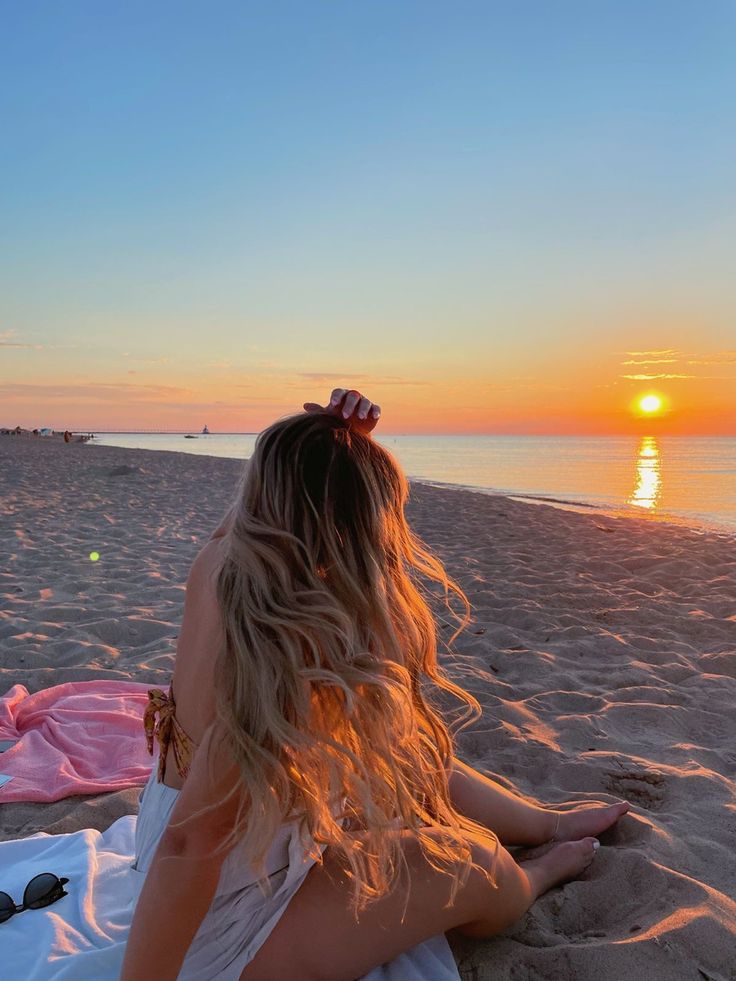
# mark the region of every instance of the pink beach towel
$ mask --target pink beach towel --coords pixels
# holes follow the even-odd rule
[[[0,786],[0,803],[15,801],[51,802],[68,796],[114,791],[146,783],[153,763],[147,751],[142,720],[150,684],[114,681],[83,681],[65,683],[30,694],[23,685],[15,685],[0,701],[0,740],[19,740],[16,745],[0,754],[0,774],[12,775],[13,779]]]

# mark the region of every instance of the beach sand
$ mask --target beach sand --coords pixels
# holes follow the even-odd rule
[[[628,977],[650,981],[734,981],[736,967],[736,538],[662,523],[562,511],[492,496],[414,484],[409,512],[413,525],[439,555],[471,599],[474,621],[455,646],[477,669],[473,677],[446,658],[447,671],[475,694],[484,707],[483,718],[458,737],[459,756],[519,793],[547,803],[627,797],[633,812],[601,838],[602,848],[584,878],[549,892],[516,926],[489,942],[452,941],[462,977],[468,981],[563,981]],[[33,691],[69,680],[108,678],[167,684],[171,673],[188,569],[197,551],[222,518],[243,465],[237,461],[0,436],[0,674],[4,692],[18,682]],[[23,837],[42,829],[57,834],[89,826],[102,830],[121,815],[136,812],[140,787],[120,792],[43,804],[6,803],[0,807],[0,838]]]

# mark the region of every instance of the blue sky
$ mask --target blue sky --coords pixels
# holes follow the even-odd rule
[[[509,377],[535,382],[556,412],[577,411],[561,392],[582,374],[592,386],[613,385],[620,351],[677,347],[695,356],[722,356],[735,348],[733,246],[736,229],[735,4],[548,2],[515,3],[5,3],[0,48],[0,95],[3,119],[0,338],[0,384],[26,384],[0,405],[0,416],[29,411],[34,385],[65,384],[67,413],[75,386],[108,385],[105,405],[84,404],[89,426],[130,411],[136,385],[162,386],[150,409],[166,398],[222,411],[248,428],[282,403],[265,395],[281,384],[297,398],[315,376],[373,379],[384,402],[406,380],[452,397],[468,385],[497,391]],[[493,418],[501,404],[491,398],[470,407]],[[257,394],[253,402],[235,391],[237,377]],[[397,401],[411,417],[406,390]]]

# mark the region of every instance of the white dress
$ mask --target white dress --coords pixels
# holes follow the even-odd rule
[[[238,981],[240,974],[266,940],[315,862],[304,854],[296,823],[284,825],[268,854],[266,868],[272,889],[270,897],[258,886],[256,878],[236,846],[225,858],[214,898],[187,953],[177,981]],[[134,870],[141,874],[138,878],[138,895],[159,841],[167,825],[180,791],[158,782],[156,764],[140,797],[140,809],[136,826]],[[363,981],[459,981],[459,975],[446,938],[443,934],[421,944],[392,961],[370,972]]]

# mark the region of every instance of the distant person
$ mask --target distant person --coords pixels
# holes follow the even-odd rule
[[[464,593],[406,523],[407,480],[392,455],[370,437],[381,410],[358,392],[337,389],[326,408],[309,402],[304,413],[279,420],[260,434],[231,512],[196,558],[189,575],[171,690],[151,689],[144,720],[150,749],[158,737],[160,757],[140,798],[134,865],[144,878],[128,941],[121,981],[154,977],[271,981],[357,978],[419,944],[454,928],[471,937],[488,937],[510,926],[550,887],[579,875],[594,859],[597,836],[627,811],[627,803],[553,811],[518,797],[456,758],[449,729],[419,683],[460,698],[472,710],[477,700],[447,679],[437,665],[437,630],[429,607],[414,583],[419,575],[468,604]],[[554,842],[544,856],[518,864],[503,845],[536,845]],[[264,894],[256,883],[260,875],[271,889]]]
[[[66,430],[64,432],[64,439],[65,443],[69,443],[72,439],[72,435],[70,431]]]

